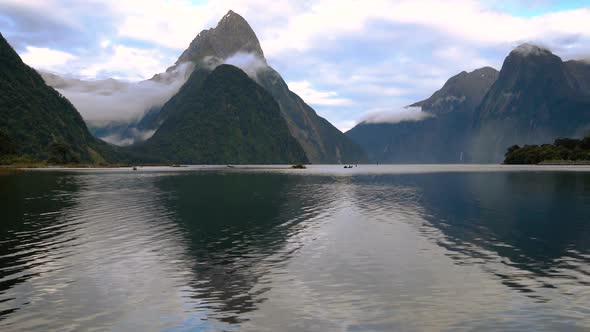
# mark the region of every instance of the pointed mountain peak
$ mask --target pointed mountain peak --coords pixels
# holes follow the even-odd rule
[[[494,68],[487,66],[475,70],[471,72],[471,74],[476,75],[478,75],[482,77],[487,76],[494,76],[496,79],[499,72],[499,71]]]
[[[215,28],[201,31],[191,43],[188,49],[181,55],[176,64],[189,61],[196,63],[203,61],[208,57],[215,57],[221,59],[225,59],[239,53],[253,54],[261,59],[265,62],[263,52],[256,34],[246,20],[238,14],[231,10],[225,15],[224,15]]]
[[[430,98],[411,105],[412,106],[420,106],[424,111],[437,114],[441,114],[458,111],[473,111],[483,98],[485,94],[498,78],[499,72],[493,68],[489,67],[483,67],[470,72],[463,71],[447,80],[441,89],[435,92]]]
[[[218,26],[223,23],[225,23],[235,21],[242,21],[246,23],[247,24],[246,20],[240,15],[236,13],[232,10],[229,10],[226,15],[224,15],[220,21],[219,20]]]

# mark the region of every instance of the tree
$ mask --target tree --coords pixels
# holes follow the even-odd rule
[[[56,164],[63,164],[80,163],[80,157],[75,153],[73,151],[70,146],[61,141],[54,141],[48,146],[48,150],[49,156],[48,162]]]
[[[505,155],[506,158],[508,155],[513,153],[520,149],[520,146],[516,145],[514,145],[510,147],[507,151]]]
[[[12,141],[8,135],[1,130],[0,131],[0,156],[16,154],[17,150],[16,146]]]

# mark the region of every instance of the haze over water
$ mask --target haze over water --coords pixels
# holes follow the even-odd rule
[[[590,168],[471,166],[362,166],[347,171],[338,166],[314,166],[306,170],[227,170],[171,169],[63,171],[36,171],[0,176],[0,330],[12,331],[145,330],[185,331],[196,330],[299,331],[486,330],[589,330],[590,320]]]

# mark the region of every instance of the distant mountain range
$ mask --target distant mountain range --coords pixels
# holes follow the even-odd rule
[[[201,31],[174,64],[164,72],[140,83],[130,83],[108,80],[90,82],[64,78],[48,73],[40,74],[25,64],[0,34],[0,160],[7,155],[64,163],[155,162],[211,164],[276,163],[350,163],[354,162],[421,163],[501,162],[508,146],[545,143],[560,137],[581,137],[590,131],[590,64],[582,61],[563,61],[548,50],[526,43],[514,49],[506,58],[500,72],[489,67],[461,73],[451,78],[429,98],[410,105],[421,112],[412,121],[366,120],[344,134],[320,116],[290,89],[278,73],[268,65],[256,34],[240,15],[229,11],[214,28]],[[135,107],[139,117],[114,121],[93,121],[91,131],[71,102],[47,84],[64,91],[73,87],[76,93],[94,92],[110,102],[89,104],[117,114],[119,108]],[[118,147],[95,138],[91,133],[97,136],[127,147]]]
[[[395,123],[378,123],[362,122],[345,134],[362,146],[374,162],[458,163],[463,162],[501,162],[508,147],[515,144],[536,144],[550,142],[559,137],[581,137],[590,130],[590,64],[580,61],[565,62],[547,50],[533,45],[523,44],[512,51],[505,60],[500,72],[488,67],[476,70],[470,73],[463,72],[449,79],[441,89],[425,100],[411,105],[421,107],[422,111],[432,115],[421,121],[406,121]]]
[[[186,73],[192,77],[192,85],[203,80],[216,67],[225,63],[234,64],[240,67],[254,80],[267,91],[278,104],[280,113],[292,135],[305,152],[306,158],[310,163],[346,163],[367,161],[366,155],[362,149],[326,120],[320,116],[298,96],[290,90],[278,72],[268,65],[256,34],[244,18],[230,10],[219,22],[215,28],[201,31],[173,65],[164,72],[155,75],[148,81],[165,84],[172,74],[187,63],[194,67],[193,71]],[[92,126],[92,132],[99,137],[112,141],[130,144],[145,140],[159,129],[170,115],[170,110],[183,107],[161,107],[157,105],[146,110],[145,115],[139,119],[127,122],[115,121]],[[61,82],[48,74],[44,74],[48,83]],[[178,103],[183,103],[178,98],[172,97]],[[194,132],[195,136],[200,132]]]

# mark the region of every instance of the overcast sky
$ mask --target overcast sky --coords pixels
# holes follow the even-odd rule
[[[0,0],[0,31],[29,65],[64,75],[88,79],[113,77],[133,81],[149,78],[172,64],[200,30],[214,26],[230,8],[240,14],[251,24],[257,34],[269,63],[280,72],[291,88],[325,117],[342,130],[350,129],[363,115],[380,110],[394,110],[427,97],[442,85],[447,78],[464,70],[470,71],[486,65],[499,69],[504,58],[511,49],[523,42],[537,43],[549,48],[564,59],[587,58],[590,54],[590,0],[582,1],[533,0],[529,1],[459,0],[431,1],[389,1],[381,0],[359,1],[329,0],[306,1],[272,0],[216,1],[186,0]]]

